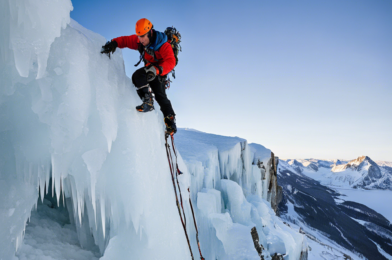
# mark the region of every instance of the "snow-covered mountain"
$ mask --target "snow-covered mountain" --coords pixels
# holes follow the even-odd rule
[[[318,181],[325,185],[332,185],[338,187],[346,187],[372,189],[387,189],[392,190],[392,169],[389,162],[383,162],[377,163],[367,156],[361,156],[356,159],[348,161],[344,160],[330,160],[308,159],[289,159],[285,161],[298,173],[302,173]]]
[[[310,250],[308,259],[325,259],[329,260],[336,259],[392,259],[392,226],[391,221],[370,207],[378,205],[377,197],[367,206],[357,202],[335,190],[321,184],[317,181],[298,171],[298,164],[291,163],[281,160],[279,164],[278,175],[278,182],[283,188],[284,197],[279,206],[282,219],[286,220],[290,226],[300,229],[308,238]],[[359,165],[366,160],[358,160],[350,165]],[[383,208],[388,207],[388,198],[383,201]],[[304,167],[302,172],[311,172]]]
[[[199,258],[198,242],[206,259],[269,259],[302,260],[307,258],[307,238],[296,229],[288,227],[276,216],[277,206],[282,197],[282,190],[277,183],[277,159],[268,149],[256,144],[248,144],[245,139],[207,134],[198,131],[180,130],[175,136],[174,146],[169,140],[169,148],[165,141],[163,117],[159,110],[143,114],[138,113],[134,108],[140,100],[131,81],[125,74],[121,50],[117,50],[110,58],[100,54],[101,46],[106,42],[105,38],[84,28],[68,16],[73,7],[69,0],[44,1],[6,0],[0,2],[0,246],[0,260],[33,259],[180,259]],[[251,231],[255,227],[260,239],[252,240]],[[196,235],[195,221],[198,228],[198,241]],[[256,252],[255,245],[263,250]]]

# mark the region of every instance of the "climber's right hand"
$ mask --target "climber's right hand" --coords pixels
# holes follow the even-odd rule
[[[116,49],[118,46],[117,42],[115,41],[108,41],[103,47],[102,45],[101,53],[109,54],[108,55],[110,59],[110,53],[114,53]]]
[[[154,80],[159,72],[157,68],[154,66],[150,65],[144,68],[146,72],[147,76],[147,82],[150,82]]]

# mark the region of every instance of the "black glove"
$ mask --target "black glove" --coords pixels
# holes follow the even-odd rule
[[[110,53],[114,53],[116,49],[118,46],[117,42],[115,41],[108,41],[103,47],[102,45],[101,53],[109,54],[108,55],[110,59]]]
[[[147,82],[150,82],[154,80],[157,74],[157,72],[155,66],[147,66],[149,67],[145,67],[145,70],[147,74]]]

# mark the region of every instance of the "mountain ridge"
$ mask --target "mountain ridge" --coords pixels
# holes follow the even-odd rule
[[[289,164],[297,173],[303,173],[309,177],[319,181],[323,184],[341,187],[359,188],[368,189],[379,189],[383,190],[387,189],[392,190],[392,167],[388,166],[392,164],[392,163],[386,161],[382,161],[378,164],[368,156],[363,155],[351,160],[343,160],[337,159],[333,160],[313,159],[290,159],[282,160]]]

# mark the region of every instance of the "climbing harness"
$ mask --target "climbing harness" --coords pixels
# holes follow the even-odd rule
[[[182,173],[179,169],[177,161],[177,155],[174,143],[174,139],[173,135],[165,134],[165,144],[168,161],[171,174],[172,178],[172,181],[176,199],[176,203],[182,224],[184,231],[188,244],[192,260],[194,259],[188,235],[186,229],[186,221],[185,212],[183,207],[183,203],[180,186],[178,179],[178,176],[182,174]],[[195,228],[196,232],[196,239],[201,260],[205,260],[201,253],[200,244],[198,236],[198,230],[190,195],[190,189],[188,188],[189,197],[189,201]],[[174,170],[174,163],[170,149],[170,145],[169,145],[167,140],[170,135],[173,150],[175,157],[175,166],[176,170]],[[177,188],[180,196],[181,205],[179,201],[177,193]],[[174,180],[174,175],[176,178],[176,183]],[[182,208],[182,214],[180,213]],[[175,186],[177,182],[177,187]]]
[[[165,85],[165,89],[169,89],[171,85],[172,80],[171,82],[170,76],[164,83]]]

